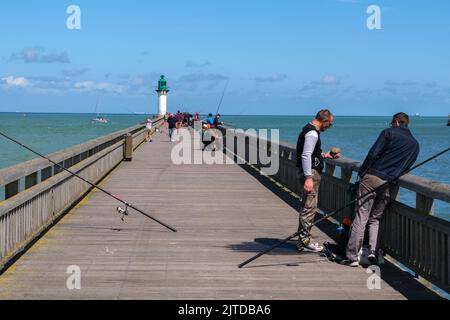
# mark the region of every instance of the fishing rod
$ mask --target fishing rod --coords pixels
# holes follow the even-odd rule
[[[220,100],[217,110],[216,115],[219,114],[219,110],[222,104],[225,94],[229,84],[229,80],[228,79],[226,84]]]
[[[45,159],[61,169],[65,171],[78,178],[86,183],[118,201],[125,205],[125,208],[118,207],[117,209],[118,213],[122,215],[122,222],[125,216],[128,216],[128,208],[132,209],[172,231],[177,233],[176,229],[162,222],[156,218],[146,213],[140,209],[116,196],[99,186],[87,180],[69,169],[58,163],[57,163],[44,155],[34,150],[20,142],[16,140],[1,132],[0,131],[0,135],[7,139],[17,144],[40,157]]]
[[[398,177],[384,183],[378,187],[371,191],[358,197],[343,207],[336,210],[329,214],[324,216],[312,224],[311,224],[310,228],[331,217],[349,207],[359,200],[385,187],[399,179],[403,176],[424,165],[429,162],[446,153],[450,150],[450,148],[445,149],[437,154],[418,164],[407,171]],[[308,228],[303,228],[292,235],[274,245],[267,249],[259,253],[253,257],[238,265],[239,268],[242,268],[251,262],[264,255],[287,242],[294,238],[298,236]],[[301,237],[300,240],[304,238],[305,237]]]

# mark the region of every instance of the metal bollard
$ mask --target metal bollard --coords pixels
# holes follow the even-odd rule
[[[129,133],[125,135],[124,152],[124,160],[127,161],[132,161],[133,145],[133,138],[131,134]]]

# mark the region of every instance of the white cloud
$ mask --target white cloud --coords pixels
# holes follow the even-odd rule
[[[330,74],[326,74],[322,79],[314,81],[312,81],[306,84],[301,88],[301,92],[305,93],[306,92],[311,92],[321,89],[319,90],[323,90],[326,88],[333,89],[340,86],[342,82],[342,76],[338,76]]]
[[[106,82],[103,82],[97,83],[93,81],[89,80],[87,81],[78,82],[74,83],[73,88],[78,91],[97,91],[97,90],[110,92],[114,93],[119,94],[126,92],[128,89],[128,87],[124,85],[115,84]]]
[[[46,53],[44,48],[38,47],[33,47],[31,48],[25,48],[19,53],[13,53],[10,58],[11,61],[21,61],[25,63],[57,63],[70,64],[70,59],[68,54],[66,51],[57,53]]]
[[[21,87],[20,88],[28,87],[30,83],[29,82],[26,78],[22,77],[20,77],[8,76],[1,79],[6,87],[7,88]]]
[[[89,90],[94,88],[94,82],[92,81],[84,81],[80,82],[76,82],[74,85],[75,88],[78,89],[82,89]]]
[[[325,75],[320,82],[321,84],[328,85],[334,85],[339,83],[341,81],[334,75]]]
[[[27,77],[29,78],[22,77],[8,76],[0,79],[1,88],[8,90],[12,88],[23,88],[34,93],[49,93],[60,94],[69,91],[82,92],[103,91],[118,94],[122,94],[129,91],[130,87],[129,85],[106,82],[97,82],[90,80],[76,82],[70,79],[47,76]]]

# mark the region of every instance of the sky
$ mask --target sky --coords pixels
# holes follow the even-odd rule
[[[329,108],[337,115],[390,115],[399,111],[426,116],[447,116],[450,112],[450,1],[446,0],[234,0],[173,0],[169,1],[119,0],[43,0],[39,1],[15,0],[0,3],[0,112],[93,112],[98,99],[101,113],[157,112],[157,98],[155,90],[159,76],[164,73],[170,87],[168,106],[170,111],[215,112],[226,87],[225,96],[219,111],[223,114],[246,115],[252,114],[311,115],[321,108]],[[81,11],[81,29],[67,29],[67,7],[77,5]],[[367,26],[369,5],[379,5],[381,29],[370,30]]]

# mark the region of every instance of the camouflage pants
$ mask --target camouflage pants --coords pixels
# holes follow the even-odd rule
[[[298,172],[299,191],[300,197],[299,220],[299,227],[298,231],[301,231],[298,242],[298,246],[299,248],[309,244],[312,238],[311,233],[312,225],[314,221],[315,215],[320,211],[317,206],[318,204],[319,186],[320,188],[321,177],[320,173],[316,170],[312,170],[313,176],[314,187],[312,192],[308,193],[304,189],[305,177],[302,173]],[[302,229],[306,229],[302,231]]]

